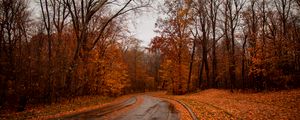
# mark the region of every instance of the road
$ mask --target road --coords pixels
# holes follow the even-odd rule
[[[123,102],[98,109],[74,115],[64,117],[58,119],[79,119],[98,120],[107,119],[107,118],[103,116],[108,115],[113,115],[113,111],[114,113],[117,111],[127,107],[135,104],[137,100],[137,98],[142,99],[142,103],[132,109],[117,116],[113,116],[114,120],[179,120],[179,114],[175,109],[173,105],[168,102],[155,97],[144,95],[140,95],[142,96],[133,97]]]

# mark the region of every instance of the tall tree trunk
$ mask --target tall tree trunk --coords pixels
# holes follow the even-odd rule
[[[217,83],[216,79],[217,75],[217,65],[216,48],[216,42],[217,44],[216,35],[216,28],[217,16],[220,3],[219,5],[216,1],[212,0],[210,2],[210,19],[212,27],[212,74],[211,79],[212,87],[217,87]]]
[[[231,47],[230,58],[230,62],[229,66],[230,64],[229,70],[230,74],[231,88],[231,92],[233,92],[234,87],[235,89],[236,75],[236,70],[235,65],[236,67],[235,60],[235,40],[234,33],[234,29],[232,29],[231,32]]]
[[[226,48],[227,58],[227,62],[229,66],[230,64],[230,42],[228,32],[229,28],[228,30],[229,26],[228,28],[228,8],[227,4],[229,3],[226,3],[225,6],[225,13],[224,17],[225,16],[224,26],[225,42]],[[225,88],[228,88],[228,79],[231,79],[229,78],[231,77],[227,78],[226,76],[225,81]],[[227,68],[228,72],[230,71],[229,68],[229,67]],[[228,2],[227,0],[226,2]]]
[[[212,54],[212,82],[211,80],[212,84],[212,87],[217,87],[216,77],[217,75],[216,76],[217,70],[217,65],[216,50],[216,43],[215,38],[215,34],[213,31],[213,37],[214,35],[213,39]]]
[[[245,89],[245,75],[246,77],[245,73],[246,74],[245,70],[245,66],[246,54],[246,44],[247,40],[246,42],[247,38],[247,35],[245,35],[245,36],[242,48],[243,48],[242,64],[242,88]]]
[[[206,53],[206,57],[204,59],[204,66],[205,64],[204,68],[205,66],[206,79],[205,84],[205,88],[209,87],[210,83],[209,76],[209,70],[207,56],[207,51]]]
[[[203,80],[202,74],[203,72],[204,61],[202,60],[199,67],[199,71],[198,84],[198,88],[201,89]]]
[[[202,14],[201,23],[201,30],[203,35],[202,36],[202,50],[203,48],[202,52],[203,62],[202,66],[204,64],[206,76],[206,80],[203,82],[205,83],[204,86],[205,88],[208,87],[209,83],[209,74],[208,61],[207,59],[208,51],[207,47],[208,43],[208,38],[206,25],[208,24],[206,20],[207,17],[206,14]]]
[[[187,87],[187,92],[190,92],[190,85],[192,73],[193,67],[194,56],[195,50],[195,45],[196,47],[195,43],[195,40],[193,40],[193,45],[191,58],[189,68],[189,73]]]
[[[51,101],[52,95],[52,65],[51,55],[52,57],[52,48],[51,31],[51,27],[50,18],[51,20],[48,6],[48,1],[46,0],[44,2],[41,0],[40,1],[40,5],[42,12],[43,19],[44,25],[46,29],[47,33],[48,47],[48,70],[47,68],[48,72],[48,79],[46,85],[47,83],[47,92],[45,98],[48,103],[52,102]]]

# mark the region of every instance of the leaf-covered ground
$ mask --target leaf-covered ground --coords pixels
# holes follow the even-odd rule
[[[132,95],[128,95],[117,98],[106,97],[100,96],[91,96],[81,97],[75,98],[71,100],[63,100],[60,102],[49,105],[42,104],[38,105],[29,105],[27,106],[25,111],[21,112],[17,112],[10,110],[1,110],[0,113],[0,119],[45,119],[54,118],[71,114],[74,114],[99,108],[105,105],[109,104],[113,104],[124,100],[130,97]]]
[[[190,106],[196,114],[199,119],[260,119],[290,119],[295,120],[300,119],[300,89],[294,90],[290,90],[274,92],[250,93],[241,92],[237,92],[231,93],[230,91],[226,90],[208,89],[210,90],[206,90],[192,94],[187,95],[179,96],[166,95],[165,92],[155,93],[156,96],[164,97],[168,97],[168,98],[181,100]]]
[[[248,93],[234,91],[236,92],[232,93],[226,90],[209,89],[192,94],[179,96],[167,95],[166,92],[158,92],[148,93],[148,94],[159,97],[166,98],[171,98],[169,99],[163,99],[170,102],[175,105],[175,107],[180,113],[182,120],[186,120],[191,119],[187,111],[182,106],[172,99],[176,99],[184,102],[193,109],[199,119],[268,119],[283,119],[300,120],[300,89],[274,92]],[[28,105],[25,112],[17,112],[4,110],[0,111],[0,119],[44,119],[53,118],[70,114],[73,114],[85,111],[96,109],[103,106],[109,104],[113,104],[125,100],[133,95],[128,95],[117,98],[118,99],[112,98],[99,96],[87,97],[83,97],[77,98],[71,101],[67,100],[57,103],[49,105]]]

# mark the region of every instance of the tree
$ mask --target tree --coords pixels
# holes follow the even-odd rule
[[[209,86],[207,86],[209,83],[209,73],[208,58],[207,60],[208,54],[209,34],[210,30],[210,26],[208,12],[208,8],[207,10],[208,3],[207,1],[199,0],[196,2],[195,3],[195,13],[193,14],[196,14],[194,19],[195,25],[194,25],[197,30],[197,31],[201,31],[201,34],[199,33],[196,39],[198,40],[198,43],[200,43],[202,50],[200,54],[202,55],[202,60],[199,71],[199,79],[198,86],[199,88],[204,87],[204,88]],[[203,70],[205,67],[206,79],[207,80],[203,81]]]
[[[211,64],[212,68],[212,87],[217,87],[217,83],[216,79],[218,70],[216,69],[218,68],[217,65],[217,61],[216,50],[217,42],[221,37],[220,38],[216,38],[217,32],[216,34],[217,30],[217,21],[218,13],[219,13],[218,11],[221,4],[221,2],[216,0],[211,0],[210,3],[210,11],[209,15],[211,24],[212,32],[212,66]]]
[[[166,19],[160,19],[158,23],[157,22],[158,28],[163,29],[160,31],[161,36],[154,38],[151,42],[151,49],[154,51],[160,51],[163,58],[161,65],[161,71],[160,73],[162,77],[163,81],[162,86],[167,86],[169,91],[174,94],[183,94],[187,92],[188,70],[189,60],[184,58],[189,58],[189,49],[188,45],[190,42],[188,27],[189,22],[189,18],[187,15],[189,9],[189,5],[184,3],[181,1],[165,1],[166,8],[161,10],[168,16]]]
[[[224,28],[225,34],[226,37],[225,37],[227,48],[229,63],[229,76],[231,92],[233,92],[233,88],[235,88],[236,76],[236,71],[235,46],[235,41],[236,41],[235,37],[236,27],[238,26],[240,15],[240,13],[246,1],[236,0],[233,1],[227,0],[224,2],[224,15],[225,19],[224,23],[225,29]]]
[[[75,70],[76,70],[79,58],[83,58],[84,63],[86,63],[86,59],[90,56],[88,56],[88,52],[93,49],[94,49],[99,40],[103,38],[107,29],[108,25],[116,18],[128,12],[139,9],[143,7],[147,7],[149,4],[149,2],[144,2],[140,1],[136,2],[133,2],[133,0],[129,0],[124,3],[121,3],[122,7],[120,8],[114,13],[112,15],[106,16],[106,20],[105,18],[104,21],[94,32],[98,34],[92,36],[95,36],[91,38],[88,34],[92,32],[88,27],[90,26],[92,18],[97,14],[95,13],[105,13],[105,11],[106,7],[111,5],[118,4],[118,2],[116,1],[108,1],[110,0],[98,1],[91,0],[85,1],[83,0],[75,2],[74,0],[64,0],[64,3],[67,7],[70,12],[72,24],[73,24],[73,28],[75,33],[77,43],[76,48],[73,55],[72,63],[67,75],[66,84],[70,85],[72,82],[72,77]],[[69,86],[65,89],[70,90],[70,86]]]
[[[27,82],[22,78],[27,74],[22,72],[24,71],[28,70],[26,66],[22,66],[23,62],[27,60],[23,60],[23,55],[22,48],[23,50],[22,44],[26,40],[27,35],[27,31],[26,31],[29,19],[29,13],[27,9],[26,1],[10,0],[1,0],[0,3],[0,36],[0,59],[1,57],[0,64],[0,79],[1,83],[0,84],[1,88],[0,93],[0,107],[7,101],[8,89],[12,87],[8,85],[10,81],[17,84],[21,86],[14,86],[13,94],[20,96],[25,95],[26,88]]]
[[[46,84],[48,85],[47,90],[47,94],[45,94],[45,101],[46,99],[49,103],[51,101],[52,91],[51,92],[52,84],[52,43],[51,32],[52,27],[50,23],[51,20],[49,11],[48,4],[47,0],[44,1],[40,0],[41,9],[42,13],[44,26],[46,30],[47,34],[48,48],[48,80]],[[45,4],[45,9],[43,4],[43,3]]]

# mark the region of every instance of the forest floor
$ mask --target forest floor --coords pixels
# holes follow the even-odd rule
[[[300,89],[266,92],[261,92],[257,93],[241,91],[236,91],[232,94],[229,90],[209,89],[186,95],[170,95],[165,92],[148,92],[144,94],[159,97],[172,103],[179,112],[182,120],[190,120],[191,118],[187,110],[175,100],[178,100],[188,105],[193,111],[199,119],[296,119],[300,120]],[[140,94],[132,94],[130,95],[126,95],[116,98],[97,96],[80,97],[72,100],[64,100],[60,102],[49,105],[28,105],[25,111],[19,112],[4,110],[0,111],[0,119],[44,119],[55,118],[72,114],[80,113],[100,108],[106,105],[115,104],[121,101],[128,99],[133,96],[142,95]],[[132,106],[125,109],[122,109],[125,113],[132,109]],[[136,103],[139,105],[140,101]]]
[[[187,104],[196,114],[199,119],[289,119],[293,120],[300,119],[300,89],[288,90],[268,92],[263,92],[257,93],[241,91],[236,91],[232,93],[228,90],[208,89],[210,90],[204,90],[196,93],[185,95],[175,96],[166,94],[166,92],[157,92],[149,93],[155,96],[160,97],[179,100]]]
[[[62,100],[56,103],[48,104],[43,104],[27,105],[25,111],[21,112],[17,112],[14,110],[1,110],[0,113],[0,120],[5,119],[47,119],[56,118],[62,116],[79,113],[92,110],[103,107],[103,106],[111,104],[114,104],[127,99],[131,97],[133,95],[125,95],[117,98],[98,96],[89,96],[79,97],[69,100],[68,99]]]

